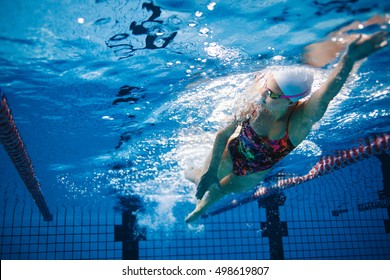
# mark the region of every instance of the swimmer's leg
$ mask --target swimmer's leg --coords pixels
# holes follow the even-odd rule
[[[232,173],[226,176],[220,181],[220,185],[215,184],[210,186],[209,190],[201,200],[198,200],[195,209],[187,216],[186,221],[188,223],[192,222],[199,218],[209,207],[218,201],[226,195],[230,193],[237,193],[247,191],[257,186],[265,177],[268,173],[268,171],[252,174],[245,176],[237,176]]]
[[[210,164],[211,158],[211,153],[206,159],[206,160],[203,167],[202,168],[196,167],[192,167],[187,169],[184,173],[184,177],[188,180],[196,184],[197,185],[199,184],[201,176],[205,173]]]
[[[207,170],[209,167],[211,159],[211,153],[207,158],[203,167],[202,168],[198,167],[193,167],[188,169],[184,171],[184,177],[188,180],[198,185],[202,176]],[[233,165],[228,151],[227,148],[225,148],[218,171],[218,178],[222,178],[226,176],[232,171]]]
[[[192,167],[194,168],[190,168],[186,170],[185,169],[184,176],[185,178],[190,181],[198,185],[201,177],[204,173],[204,168],[198,168]]]
[[[200,200],[198,200],[195,209],[187,216],[185,221],[188,223],[194,222],[196,220],[213,204],[219,200],[224,196],[227,194],[221,190],[219,186],[215,185],[212,185],[209,190],[204,197]]]

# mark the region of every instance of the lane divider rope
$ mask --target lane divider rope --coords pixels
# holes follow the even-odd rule
[[[7,103],[5,96],[1,95],[0,106],[0,139],[3,146],[17,170],[21,178],[31,195],[45,221],[52,221],[53,217],[49,210],[42,193],[40,186],[40,184],[37,179],[35,173],[32,163],[25,146],[14,121],[11,111]],[[1,94],[1,88],[0,93]]]

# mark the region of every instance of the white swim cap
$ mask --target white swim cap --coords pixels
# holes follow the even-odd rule
[[[313,81],[313,74],[305,69],[294,68],[290,69],[286,68],[287,69],[278,70],[272,73],[275,80],[278,85],[282,91],[284,95],[294,102],[295,102],[304,97],[310,94]]]

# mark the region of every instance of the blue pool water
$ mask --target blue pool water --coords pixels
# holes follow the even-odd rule
[[[0,1],[0,85],[10,104],[15,120],[31,158],[49,208],[54,212],[61,207],[91,209],[117,209],[120,197],[138,195],[145,210],[137,216],[139,224],[154,232],[160,230],[168,234],[178,225],[185,229],[183,235],[208,233],[201,219],[198,225],[188,227],[183,223],[185,215],[194,207],[194,186],[183,178],[183,170],[193,165],[200,166],[210,150],[215,132],[226,123],[226,118],[234,113],[235,101],[250,82],[254,72],[277,66],[301,64],[304,47],[314,42],[324,40],[329,33],[355,20],[364,21],[375,15],[386,15],[390,7],[385,1],[299,1],[285,0],[253,1],[179,1],[158,0],[152,1],[77,1],[29,1]],[[322,155],[356,146],[359,140],[370,134],[390,132],[389,83],[390,48],[388,47],[371,56],[350,79],[341,93],[335,98],[323,120],[315,126],[304,143],[278,165],[275,171],[301,175],[306,174]],[[337,181],[342,190],[336,189],[333,196],[335,205],[347,205],[351,194],[358,202],[373,197],[382,186],[379,161],[371,160],[329,180],[328,189]],[[0,153],[0,187],[4,197],[1,208],[6,209],[11,204],[31,205],[26,189],[2,147]],[[320,215],[325,189],[314,183],[307,205],[320,205],[316,210]],[[257,215],[245,222],[241,216],[234,216],[255,233],[259,230]],[[314,70],[319,81],[323,81],[333,64]],[[388,22],[361,30],[369,33],[390,27]],[[354,181],[361,170],[374,170],[362,180]],[[292,191],[290,200],[302,201],[300,194]],[[390,249],[387,243],[382,257],[390,258]],[[304,258],[306,255],[291,255],[290,258]],[[233,198],[229,197],[218,205],[222,206]],[[259,258],[255,253],[247,258]],[[187,258],[183,251],[178,257]],[[242,258],[233,254],[231,258]]]

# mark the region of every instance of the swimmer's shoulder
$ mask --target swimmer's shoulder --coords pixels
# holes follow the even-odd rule
[[[310,131],[313,124],[312,124],[311,120],[308,119],[304,111],[305,111],[306,101],[298,101],[298,103],[295,107],[293,112],[291,114],[288,126],[289,136],[290,140],[294,146],[298,146],[306,137]]]

